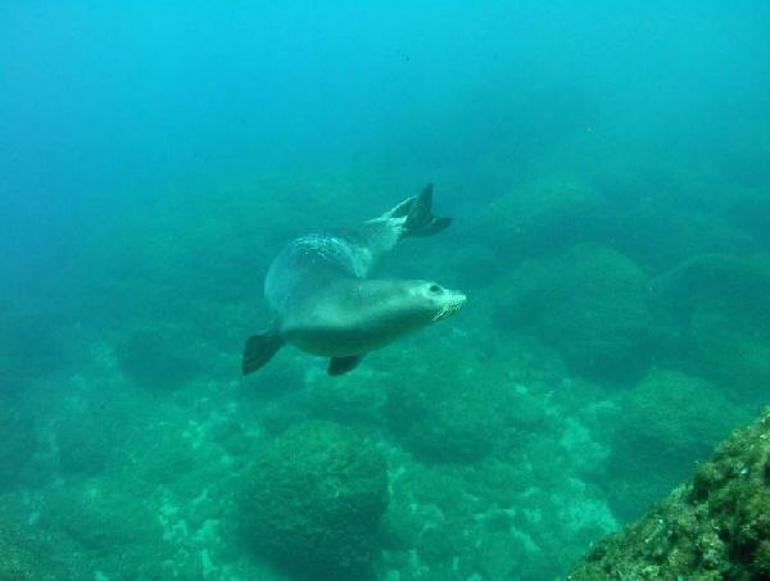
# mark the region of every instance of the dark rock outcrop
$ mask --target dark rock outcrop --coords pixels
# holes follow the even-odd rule
[[[679,487],[643,518],[596,545],[578,564],[568,578],[573,581],[604,579],[610,580],[631,579],[649,580],[662,579],[770,579],[770,409],[768,407],[754,424],[737,432],[717,448],[711,461],[702,464],[691,481]]]

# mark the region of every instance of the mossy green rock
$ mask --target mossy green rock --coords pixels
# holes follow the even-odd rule
[[[770,257],[763,255],[742,258],[721,254],[708,254],[692,257],[665,274],[656,278],[652,286],[654,303],[660,314],[668,317],[672,326],[681,336],[680,352],[684,354],[683,363],[708,377],[732,386],[742,396],[763,401],[763,387],[770,379]]]
[[[528,317],[512,316],[524,322],[534,322],[544,339],[559,351],[571,368],[582,375],[605,381],[631,381],[641,376],[650,364],[652,355],[651,318],[648,306],[648,286],[645,274],[635,263],[615,250],[594,244],[577,245],[556,258],[528,265],[522,273],[523,280],[517,285],[520,289],[512,307],[513,311],[526,312]]]
[[[62,578],[60,571],[55,570],[43,555],[39,554],[35,549],[24,544],[9,530],[0,523],[0,579],[12,581],[51,581]]]
[[[612,485],[608,491],[610,502],[615,512],[625,518],[636,517],[648,506],[689,474],[694,462],[708,456],[713,447],[735,427],[749,419],[743,410],[727,399],[718,387],[706,380],[676,371],[656,368],[650,371],[636,387],[619,398],[619,409],[623,411],[617,421],[612,440],[608,468]]]
[[[386,411],[390,428],[412,451],[431,462],[475,462],[494,452],[516,447],[522,431],[528,421],[538,422],[540,409],[517,415],[519,407],[527,403],[525,396],[516,393],[513,383],[507,375],[507,369],[496,365],[481,369],[471,357],[457,357],[455,361],[442,361],[438,358],[430,358],[432,364],[440,363],[444,371],[439,375],[433,369],[415,370],[409,382],[393,381],[388,388],[388,403]],[[447,382],[445,378],[454,374],[463,378],[461,382]]]
[[[716,449],[712,459],[699,467],[693,480],[681,486],[640,520],[626,527],[623,531],[600,542],[575,568],[569,579],[576,581],[602,579],[614,580],[629,579],[653,580],[658,579],[770,579],[770,409],[768,407],[754,424],[736,433]]]
[[[604,231],[607,218],[606,204],[599,193],[588,184],[569,176],[556,176],[551,178],[527,183],[494,201],[488,208],[476,230],[485,232],[496,243],[495,252],[512,259],[541,255],[564,249],[576,243],[594,240]]]
[[[746,399],[762,402],[766,402],[766,391],[761,387],[770,382],[770,337],[763,336],[763,332],[736,324],[736,320],[725,314],[713,311],[700,311],[691,318],[689,338],[691,365],[701,373],[731,387],[737,394]]]
[[[339,421],[344,423],[355,422],[374,424],[380,423],[387,398],[387,394],[374,377],[362,377],[363,374],[345,376],[334,378],[319,374],[308,381],[307,389],[310,408],[316,417]]]
[[[387,467],[384,456],[366,440],[350,429],[330,422],[310,421],[291,428],[279,436],[259,454],[244,493],[242,503],[242,531],[249,543],[261,552],[303,577],[322,579],[362,579],[370,573],[371,560],[377,549],[377,530],[388,501]]]
[[[116,450],[122,441],[123,430],[126,426],[121,426],[120,418],[100,406],[90,406],[86,409],[75,411],[63,417],[55,432],[61,471],[67,475],[91,475],[101,473],[116,454]]]
[[[132,492],[121,488],[118,480],[106,480],[92,479],[76,480],[66,481],[47,491],[45,498],[46,516],[52,526],[60,530],[85,550],[105,553],[114,557],[119,549],[125,551],[135,547],[145,548],[149,546],[159,547],[162,533],[158,520],[150,506]]]

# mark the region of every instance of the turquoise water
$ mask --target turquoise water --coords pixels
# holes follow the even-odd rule
[[[748,423],[770,399],[770,9],[766,2],[592,2],[290,3],[0,2],[0,579],[234,579],[533,580],[562,578],[591,543],[639,515],[686,477],[733,428]],[[455,218],[447,232],[403,242],[382,263],[377,276],[434,280],[469,296],[461,312],[369,355],[349,374],[330,379],[325,360],[286,347],[264,369],[244,379],[240,372],[243,341],[272,320],[261,287],[272,258],[295,236],[372,219],[433,181],[436,214]]]

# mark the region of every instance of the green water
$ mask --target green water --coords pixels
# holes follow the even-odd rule
[[[183,4],[0,3],[0,476],[0,579],[409,580],[539,580],[561,578],[594,541],[642,514],[685,478],[733,428],[748,423],[770,399],[770,50],[766,38],[770,12],[763,2],[704,2],[690,8],[663,2],[592,2],[583,3],[387,3]],[[435,182],[435,213],[454,217],[451,228],[433,237],[405,240],[381,263],[377,276],[436,280],[469,296],[462,312],[373,353],[342,378],[327,377],[325,361],[286,347],[258,374],[240,377],[242,341],[272,320],[261,287],[272,257],[294,236],[374,218],[428,182]]]

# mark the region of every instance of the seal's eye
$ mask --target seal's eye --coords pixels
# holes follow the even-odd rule
[[[438,285],[436,284],[431,284],[429,288],[429,291],[432,293],[438,293],[442,292],[443,289]]]

